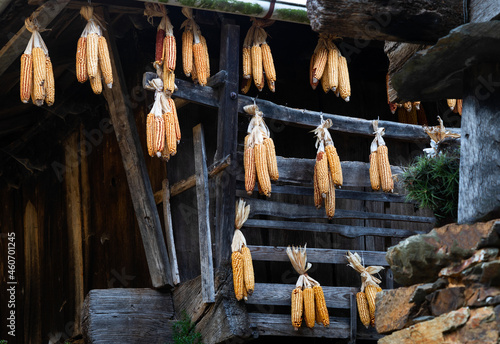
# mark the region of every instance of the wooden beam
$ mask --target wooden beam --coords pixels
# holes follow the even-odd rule
[[[496,0],[469,0],[470,22],[484,22],[500,18],[500,2]]]
[[[31,36],[31,34],[24,25],[7,43],[0,51],[0,75],[2,75],[15,60],[22,54],[26,47]],[[50,23],[65,7],[69,2],[69,0],[50,0],[45,3],[34,11],[33,15],[38,21],[40,28],[45,29]]]
[[[153,194],[137,129],[133,112],[128,101],[127,90],[116,43],[111,26],[102,31],[109,45],[113,69],[114,83],[112,90],[104,86],[103,92],[108,104],[110,115],[119,146],[135,212],[142,238],[153,287],[160,288],[169,285],[173,285],[171,270],[160,221]],[[106,13],[105,18],[108,23],[109,17]]]
[[[172,297],[171,293],[164,293],[150,289],[117,288],[115,289],[95,289],[90,291],[86,297],[82,313],[82,333],[86,343],[92,344],[103,343],[166,343],[173,342],[172,331],[174,312]]]
[[[206,163],[205,139],[202,125],[199,124],[193,128],[193,139],[196,177],[197,210],[198,216],[199,240],[200,257],[202,294],[204,303],[208,303],[215,302],[215,287],[213,262],[210,223],[210,212],[208,178],[208,173]]]
[[[172,274],[173,284],[176,285],[180,283],[180,278],[177,257],[174,237],[170,203],[170,188],[169,184],[168,179],[164,179],[162,183],[162,196],[163,209],[165,228],[165,233],[167,244],[168,251]]]
[[[313,31],[329,33],[342,37],[350,37],[359,40],[379,40],[433,43],[453,29],[463,23],[463,0],[420,0],[410,1],[406,0],[378,1],[356,0],[307,0],[308,15]]]

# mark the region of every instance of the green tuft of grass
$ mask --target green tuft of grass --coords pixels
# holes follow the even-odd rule
[[[438,225],[442,225],[447,223],[456,222],[457,218],[458,202],[459,176],[459,168],[460,162],[459,149],[449,152],[441,154],[434,157],[421,156],[417,157],[411,165],[406,168],[400,177],[400,181],[407,192],[407,200],[416,202],[422,208],[428,208],[432,210],[437,219]]]
[[[202,338],[201,333],[195,331],[195,323],[193,323],[187,313],[183,311],[179,320],[175,322],[172,327],[173,331],[173,336],[174,344],[202,344]]]

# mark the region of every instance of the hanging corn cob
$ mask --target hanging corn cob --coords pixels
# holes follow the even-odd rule
[[[453,111],[455,109],[457,101],[457,99],[447,99],[447,104],[450,109],[451,110]]]
[[[251,18],[253,23],[246,35],[243,43],[242,54],[243,79],[253,79],[255,85],[259,91],[263,90],[265,80],[266,81],[269,89],[273,92],[275,92],[276,73],[273,59],[270,47],[267,42],[267,34],[263,28],[270,25],[275,21],[264,20],[264,19]],[[246,94],[250,88],[251,83],[245,82],[242,88],[242,92]]]
[[[147,117],[146,126],[146,132],[148,153],[151,157],[156,156],[164,160],[168,161],[170,157],[175,155],[177,151],[177,145],[180,141],[181,135],[175,103],[163,90],[163,84],[161,78],[157,78],[150,81],[144,88],[155,91],[155,100],[152,108]]]
[[[269,197],[271,192],[271,180],[277,181],[279,177],[275,148],[273,140],[269,137],[270,132],[262,117],[263,113],[258,109],[257,105],[248,105],[244,107],[244,111],[253,116],[250,122],[247,130],[248,134],[245,138],[244,158],[245,178],[245,188],[247,193],[251,195],[255,186],[255,181],[258,180],[259,189],[264,194]]]
[[[102,93],[102,79],[108,88],[112,88],[113,82],[112,66],[110,58],[108,45],[106,39],[102,34],[102,19],[95,15],[91,6],[83,6],[79,13],[88,21],[77,43],[76,66],[76,70],[77,80],[82,83],[90,79],[91,88],[96,95]]]
[[[371,144],[370,153],[370,180],[372,185],[372,189],[377,190],[376,175],[377,171],[380,178],[380,186],[384,192],[392,192],[394,188],[394,181],[393,181],[391,168],[388,157],[388,149],[382,137],[385,133],[385,129],[381,127],[378,127],[378,120],[372,121],[375,137]],[[376,160],[377,167],[372,166]],[[373,154],[375,151],[376,146],[376,154]]]
[[[322,120],[321,124],[314,130],[317,139],[316,144],[317,152],[314,173],[314,198],[315,206],[319,209],[322,204],[322,199],[325,198],[325,204],[326,214],[329,219],[333,218],[335,211],[335,186],[342,187],[343,179],[340,160],[335,147],[331,136],[328,130],[332,125],[332,120]]]
[[[210,62],[207,43],[205,37],[201,34],[201,30],[194,20],[191,8],[183,8],[182,13],[188,18],[181,24],[181,29],[184,28],[182,39],[182,48],[183,70],[186,76],[191,76],[194,82],[199,84],[205,86],[210,75]]]
[[[362,322],[365,327],[368,328],[370,324],[374,327],[375,315],[375,294],[383,290],[379,286],[381,280],[373,276],[385,268],[381,266],[370,266],[365,268],[362,263],[361,257],[356,253],[352,254],[349,250],[346,257],[349,263],[348,265],[360,273],[362,283],[360,292],[356,294],[359,315]]]
[[[28,31],[32,33],[31,37],[24,52],[21,57],[20,82],[20,98],[23,103],[29,103],[30,96],[34,105],[41,106],[44,102],[49,106],[53,105],[55,100],[55,90],[53,70],[51,61],[48,54],[48,50],[40,34],[40,28],[37,19],[30,17],[25,20],[25,25]]]
[[[307,271],[311,268],[311,264],[307,262],[306,245],[303,247],[287,247],[287,254],[294,268],[299,275],[296,286],[291,295],[291,321],[295,330],[301,327],[303,318],[307,327],[313,328],[315,323],[322,323],[325,327],[329,327],[329,317],[322,288],[319,283],[308,275]]]
[[[238,301],[242,299],[247,300],[247,296],[252,295],[255,286],[253,265],[250,251],[246,244],[245,238],[240,229],[248,218],[250,210],[250,205],[246,206],[245,202],[241,198],[236,204],[235,229],[231,249],[232,247],[232,260],[233,280],[235,296]]]

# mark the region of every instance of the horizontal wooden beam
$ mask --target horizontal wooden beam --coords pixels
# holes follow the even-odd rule
[[[314,31],[333,34],[342,37],[349,37],[361,40],[380,40],[412,42],[435,42],[451,30],[464,22],[463,15],[463,0],[412,0],[373,1],[361,0],[307,0],[307,6],[311,27]]]
[[[383,228],[364,226],[356,226],[337,224],[293,221],[264,220],[260,219],[248,219],[242,228],[253,228],[258,229],[262,228],[271,229],[289,230],[339,234],[346,237],[353,238],[364,236],[373,236],[405,238],[417,234],[424,234],[424,231],[411,230],[387,228]]]
[[[348,249],[333,249],[311,248],[307,248],[307,257],[309,262],[314,263],[339,264],[348,264],[346,257]],[[248,245],[252,255],[252,259],[256,261],[290,261],[286,253],[286,247],[266,246],[260,246]],[[363,259],[365,266],[371,265],[390,266],[385,259],[386,252],[370,251],[356,251]]]

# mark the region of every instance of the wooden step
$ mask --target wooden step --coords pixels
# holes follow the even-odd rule
[[[329,233],[333,233],[342,235],[346,237],[353,238],[370,235],[374,236],[406,238],[413,235],[426,233],[426,231],[386,228],[372,227],[356,226],[336,224],[311,222],[289,221],[266,220],[258,219],[248,219],[242,228],[251,228],[258,229],[262,228],[271,229],[281,229],[299,231],[303,231]]]
[[[307,260],[312,263],[343,264],[348,264],[346,256],[348,250],[342,249],[331,249],[311,248],[307,248]],[[260,246],[248,245],[254,261],[290,261],[286,253],[286,247],[268,246]],[[352,253],[357,252],[361,257],[365,266],[374,265],[385,266],[389,266],[385,258],[386,252],[353,250]]]
[[[251,207],[250,214],[250,218],[259,215],[273,216],[292,219],[302,219],[323,218],[327,218],[324,209],[318,209],[313,206],[293,204],[248,198],[244,199]],[[432,224],[436,221],[434,217],[425,217],[405,215],[399,215],[359,211],[340,209],[336,209],[334,219],[367,219],[397,221],[424,223]]]

